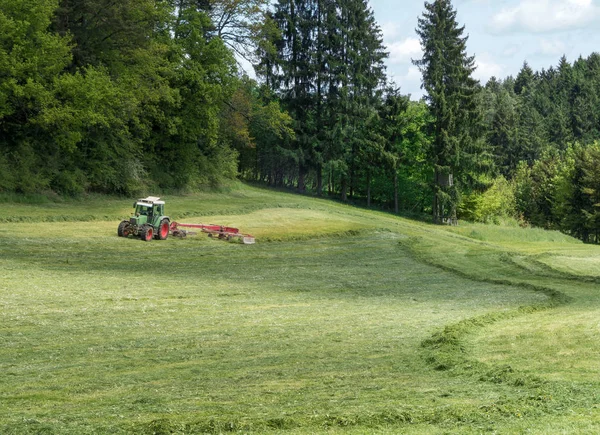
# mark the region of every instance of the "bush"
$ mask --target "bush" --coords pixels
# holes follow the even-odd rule
[[[473,193],[466,196],[460,210],[460,214],[462,218],[472,221],[486,223],[498,223],[508,218],[515,218],[517,214],[516,211],[515,186],[513,182],[508,181],[503,175],[494,180],[491,186],[484,193]]]

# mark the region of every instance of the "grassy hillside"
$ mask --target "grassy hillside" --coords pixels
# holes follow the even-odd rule
[[[439,227],[322,200],[240,186],[225,192],[165,198],[169,215],[180,221],[233,225],[258,237],[255,245],[228,243],[200,236],[149,243],[116,237],[117,222],[130,212],[132,199],[98,198],[69,202],[35,200],[4,202],[0,234],[0,433],[219,433],[224,432],[279,433],[431,433],[534,432],[596,433],[600,428],[598,365],[600,248],[583,244],[561,234],[539,230],[464,224],[456,228]]]

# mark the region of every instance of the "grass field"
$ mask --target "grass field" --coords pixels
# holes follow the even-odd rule
[[[598,433],[600,429],[600,247],[585,245],[562,234],[531,229],[464,224],[454,228],[439,227],[333,202],[239,185],[225,191],[164,198],[171,218],[182,221],[235,225],[257,237],[256,245],[229,243],[198,236],[149,242],[115,237],[118,221],[130,213],[132,199],[93,197],[76,201],[4,198],[0,237],[0,434],[194,433],[558,433]]]

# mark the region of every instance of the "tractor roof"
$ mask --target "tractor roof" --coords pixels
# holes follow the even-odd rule
[[[148,196],[150,197],[138,199],[138,203],[139,205],[148,206],[165,204],[165,202],[164,201],[160,201],[160,197],[156,197]]]

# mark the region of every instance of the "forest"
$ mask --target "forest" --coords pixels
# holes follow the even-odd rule
[[[486,84],[474,80],[475,58],[467,53],[468,36],[450,0],[426,1],[417,28],[424,57],[413,61],[422,73],[423,99],[415,101],[386,76],[385,60],[388,55],[380,28],[366,0],[147,0],[4,0],[0,5],[0,193],[78,195],[89,193],[128,195],[162,191],[192,191],[240,179],[401,213],[429,215],[434,222],[454,224],[458,219],[557,229],[589,243],[600,243],[600,56],[597,52],[570,62],[563,56],[546,69],[535,71],[525,62],[515,77],[492,77]],[[241,58],[252,63],[256,78],[250,78],[238,65]]]

